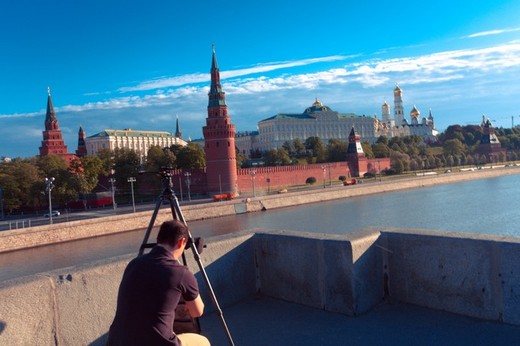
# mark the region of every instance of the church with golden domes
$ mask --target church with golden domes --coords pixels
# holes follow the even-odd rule
[[[394,91],[394,116],[392,120],[390,108],[386,100],[382,106],[382,123],[387,137],[403,136],[416,135],[422,138],[426,142],[436,142],[438,134],[438,132],[435,128],[434,120],[431,109],[429,111],[429,116],[420,119],[420,112],[415,104],[409,114],[410,116],[410,122],[408,122],[404,116],[404,110],[402,94],[402,89],[396,84]]]

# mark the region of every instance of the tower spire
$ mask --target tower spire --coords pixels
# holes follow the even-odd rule
[[[48,93],[47,108],[46,113],[45,124],[46,130],[53,130],[58,128],[57,120],[52,101],[50,87],[48,87]]]
[[[175,137],[180,138],[182,138],[182,132],[180,130],[179,122],[179,118],[177,114],[176,119],[176,126]]]

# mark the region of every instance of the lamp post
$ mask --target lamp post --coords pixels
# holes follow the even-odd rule
[[[270,175],[271,169],[269,168],[267,172],[268,175],[267,176],[268,193],[269,195],[270,193],[270,184],[271,180],[270,179]]]
[[[328,163],[329,175],[328,173],[329,177],[329,186],[333,185],[332,184],[331,177],[331,167],[330,162]]]
[[[132,200],[133,211],[134,213],[136,212],[135,203],[134,192],[134,188],[133,183],[136,182],[136,178],[134,177],[129,177],[127,181],[131,184],[131,188]]]
[[[186,186],[187,184],[188,196],[188,200],[191,201],[190,186],[191,181],[190,180],[191,173],[189,172],[185,172],[184,174],[186,178],[185,180]]]
[[[116,179],[114,178],[114,174],[115,172],[112,168],[111,172],[111,176],[108,180],[111,184],[111,188],[112,200],[113,208],[114,212],[116,210],[115,193],[115,188],[114,183],[115,185]]]
[[[48,192],[49,208],[49,223],[51,224],[53,223],[52,206],[52,201],[51,192],[54,186],[53,182],[55,181],[55,178],[53,177],[49,178],[45,178],[46,190],[47,194]]]
[[[0,186],[0,219],[2,220],[4,219],[4,215],[3,198],[3,190]]]
[[[326,179],[325,177],[326,167],[325,165],[321,165],[321,167],[323,171],[323,188],[327,187],[326,186]]]
[[[253,193],[253,197],[256,197],[255,190],[255,185],[254,180],[256,172],[254,169],[250,169],[251,180],[252,184]]]

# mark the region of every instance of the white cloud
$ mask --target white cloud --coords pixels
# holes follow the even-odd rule
[[[513,28],[509,29],[498,29],[480,32],[468,35],[467,38],[471,38],[487,36],[492,35],[497,35],[505,33],[520,31],[520,28]]]
[[[305,59],[301,60],[284,62],[261,64],[253,67],[235,70],[225,71],[221,71],[221,79],[225,79],[248,75],[301,66],[323,62],[327,62],[343,60],[347,59],[347,56],[336,55],[326,57]],[[210,78],[208,74],[197,73],[180,76],[164,78],[160,78],[140,83],[136,86],[124,87],[117,90],[121,92],[143,91],[163,88],[180,86],[184,85],[208,82]]]

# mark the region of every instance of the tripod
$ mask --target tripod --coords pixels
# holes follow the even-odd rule
[[[161,168],[160,172],[162,179],[163,189],[157,202],[138,254],[139,256],[143,254],[146,248],[150,248],[156,245],[155,243],[148,243],[149,238],[159,210],[164,201],[168,199],[173,218],[181,222],[187,226],[187,224],[180,208],[178,200],[173,191],[172,176],[173,175],[170,168]],[[197,248],[198,242],[194,240],[189,229],[188,234],[187,247],[189,246],[193,252],[194,258],[198,265],[200,272],[203,277],[216,310],[222,323],[230,345],[234,346],[233,340],[214,292],[204,267],[200,258],[200,252]],[[184,253],[182,255],[184,265],[187,265],[186,259]],[[197,327],[200,331],[200,326]]]

